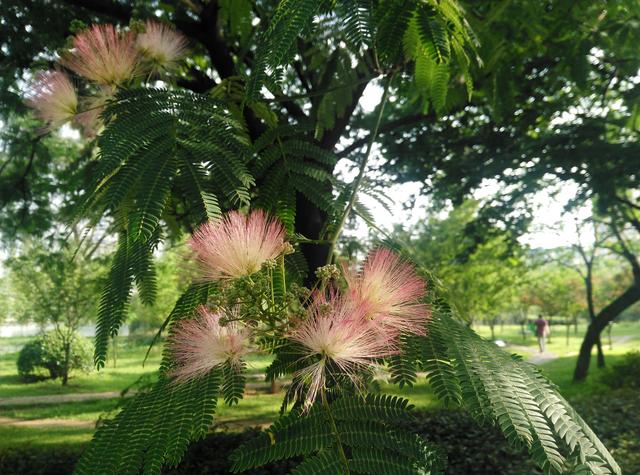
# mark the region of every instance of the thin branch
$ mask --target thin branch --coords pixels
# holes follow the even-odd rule
[[[378,105],[378,110],[375,124],[370,136],[370,140],[368,144],[366,153],[361,162],[359,172],[353,183],[350,198],[342,214],[335,232],[332,238],[328,253],[327,264],[331,263],[335,247],[347,219],[354,205],[359,189],[364,177],[367,165],[381,122],[385,105],[387,101],[391,83],[394,73],[388,75],[380,102]]]
[[[635,209],[640,211],[640,204],[635,203],[626,198],[621,197],[616,194],[615,196],[614,194],[614,199]]]
[[[610,226],[619,243],[621,247],[620,255],[621,255],[628,261],[632,268],[634,279],[637,284],[640,284],[640,264],[637,258],[631,251],[627,245],[618,228],[615,223],[611,223]]]

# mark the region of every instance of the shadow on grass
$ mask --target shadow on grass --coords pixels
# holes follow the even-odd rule
[[[624,361],[624,354],[605,355],[606,368],[598,368],[595,353],[592,356],[589,372],[585,380],[573,383],[573,375],[577,360],[576,356],[561,357],[538,366],[546,376],[558,386],[561,393],[566,398],[605,393],[611,389],[603,383],[602,378],[608,367]]]

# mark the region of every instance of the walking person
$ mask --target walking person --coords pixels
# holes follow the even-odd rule
[[[539,315],[537,321],[536,319],[534,323],[536,327],[536,333],[538,341],[540,354],[545,351],[546,343],[546,337],[549,335],[550,331],[548,323],[543,317],[542,315]]]

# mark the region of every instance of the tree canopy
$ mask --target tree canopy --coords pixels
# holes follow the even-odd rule
[[[633,93],[637,71],[638,7],[635,2],[475,2],[399,0],[144,2],[57,0],[26,5],[11,1],[1,3],[2,65],[3,122],[17,132],[2,144],[6,183],[27,191],[3,196],[3,220],[10,221],[22,210],[21,228],[46,233],[62,219],[87,227],[101,223],[117,236],[117,245],[98,305],[95,364],[104,366],[109,338],[117,334],[128,313],[134,286],[143,302],[153,304],[158,291],[154,253],[163,241],[179,239],[185,231],[220,239],[214,226],[243,231],[267,228],[265,211],[283,231],[271,233],[275,251],[246,266],[251,272],[196,281],[185,290],[161,327],[170,333],[156,385],[135,397],[98,432],[77,468],[79,473],[159,472],[164,463],[177,464],[190,441],[206,434],[219,396],[232,406],[244,393],[243,341],[249,332],[275,359],[266,376],[291,375],[295,382],[283,403],[283,417],[233,457],[236,472],[290,456],[306,456],[299,473],[331,473],[442,470],[436,451],[417,438],[398,433],[388,425],[408,412],[407,400],[375,396],[357,397],[360,377],[368,384],[373,360],[385,361],[394,383],[410,386],[424,370],[437,395],[447,403],[464,405],[480,422],[497,424],[513,444],[527,448],[545,472],[582,471],[619,474],[618,466],[590,429],[537,370],[504,353],[469,330],[438,287],[423,295],[424,283],[401,257],[386,249],[374,251],[357,274],[333,266],[336,242],[351,213],[375,221],[357,193],[384,194],[384,188],[367,176],[372,153],[382,153],[384,170],[400,181],[418,180],[436,197],[459,205],[488,178],[503,183],[500,195],[481,206],[478,218],[464,226],[471,239],[470,267],[487,274],[476,253],[508,255],[509,245],[530,217],[522,199],[550,179],[573,180],[581,186],[577,199],[594,199],[619,236],[620,251],[634,268],[635,282],[597,316],[598,326],[640,293],[640,267],[626,242],[627,228],[637,226],[637,169],[628,158],[635,154]],[[62,83],[73,110],[65,117],[85,134],[60,161],[55,134],[45,139],[34,125],[19,129],[29,117],[17,96],[34,79]],[[185,384],[175,383],[175,370],[205,333],[235,337],[220,359],[209,359]],[[167,46],[162,35],[188,38],[190,52],[177,68],[158,68],[139,40],[154,31],[160,45]],[[319,349],[303,329],[311,322],[339,322],[309,329],[327,335],[356,324],[346,336],[353,352]],[[223,246],[238,259],[253,257],[267,238],[227,239]],[[401,280],[409,290],[396,289],[400,304],[378,321],[372,311]],[[340,157],[356,163],[357,178],[346,184],[334,171]],[[382,87],[381,100],[372,112],[360,105],[368,84]],[[381,261],[391,277],[375,286],[362,283]],[[356,301],[359,318],[336,320],[348,299]],[[219,265],[219,255],[198,244],[193,250],[210,265]],[[31,101],[42,117],[48,117],[37,95]],[[40,67],[65,69],[37,76]],[[500,279],[475,279],[474,283],[493,285]],[[393,329],[375,326],[390,322],[403,324]],[[433,312],[426,330],[426,306]],[[379,335],[382,328],[390,342],[385,345]],[[233,246],[254,244],[240,253]],[[96,60],[96,48],[108,61]]]

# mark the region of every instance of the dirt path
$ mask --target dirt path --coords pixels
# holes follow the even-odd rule
[[[75,402],[82,402],[95,400],[119,398],[121,394],[119,391],[113,391],[109,392],[79,393],[53,395],[33,396],[21,396],[0,398],[0,408],[10,406],[22,406],[52,404]],[[247,382],[246,387],[248,393],[262,392],[269,389],[269,384],[262,382]],[[135,394],[135,390],[131,390],[126,396],[131,396]],[[288,381],[279,381],[280,385]]]
[[[621,344],[633,339],[633,336],[629,335],[626,335],[622,336],[614,336],[612,339],[614,343]]]
[[[84,393],[65,394],[61,395],[29,396],[10,397],[0,398],[0,407],[7,406],[19,406],[30,405],[51,404],[73,402],[79,402],[103,399],[118,398],[122,394],[118,391],[114,391],[110,392]]]
[[[530,355],[525,359],[529,362],[538,365],[557,359],[558,357],[557,355],[551,352],[547,351],[543,353],[540,353],[537,348],[519,345],[510,345],[505,349],[510,350],[514,350],[525,353],[527,353]]]
[[[59,428],[80,428],[93,429],[95,426],[95,421],[91,421],[74,419],[63,419],[49,418],[29,420],[18,419],[0,416],[0,425],[7,427],[21,427],[41,429],[54,427]]]
[[[534,364],[539,365],[552,361],[559,357],[555,354],[550,352],[546,352],[542,353],[537,352],[531,355],[527,360],[529,362]]]
[[[82,429],[89,429],[93,430],[97,421],[68,418],[46,418],[27,420],[0,416],[0,426],[9,427],[16,427],[36,429],[59,428]],[[248,419],[233,419],[222,418],[215,419],[212,428],[216,429],[231,430],[239,430],[251,427],[258,427],[265,428],[270,426],[273,421],[266,421],[262,419],[246,418]]]
[[[547,351],[543,353],[539,353],[538,348],[519,345],[509,345],[507,349],[510,350],[516,350],[524,353],[528,353],[530,355],[525,359],[529,362],[538,365],[552,361],[560,357],[552,352]],[[623,336],[614,336],[611,340],[616,344],[622,344],[634,338],[632,335],[625,335]],[[606,341],[603,340],[603,346],[606,347]],[[577,355],[577,351],[568,355]],[[606,350],[605,355],[606,357]]]

